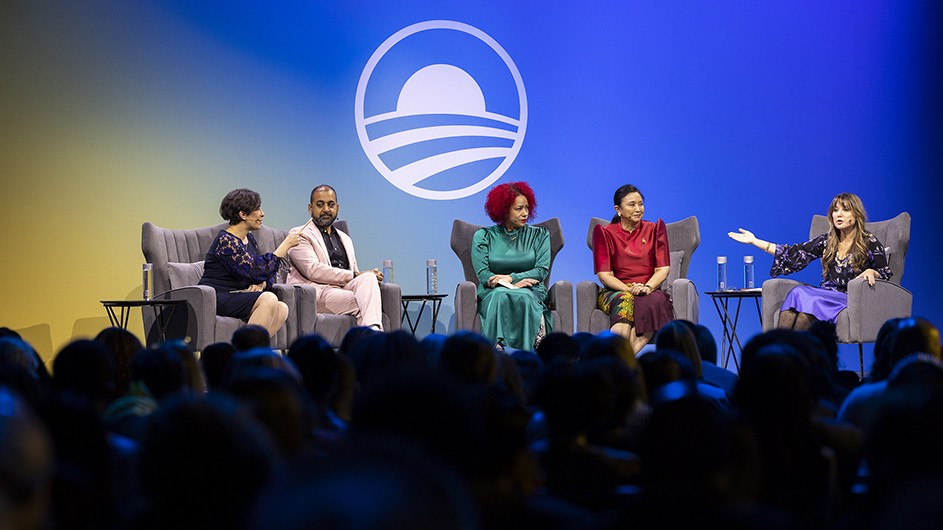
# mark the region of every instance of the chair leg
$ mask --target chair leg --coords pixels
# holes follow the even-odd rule
[[[863,345],[860,341],[858,344],[859,358],[859,372],[861,381],[865,380],[864,379],[863,358]]]

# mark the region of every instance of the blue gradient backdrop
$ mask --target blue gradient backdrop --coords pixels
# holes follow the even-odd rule
[[[308,191],[321,181],[334,184],[365,267],[393,258],[404,293],[424,291],[424,259],[439,259],[440,289],[451,294],[462,273],[447,243],[454,217],[485,224],[484,193],[453,201],[428,201],[405,194],[382,178],[361,150],[354,123],[354,97],[360,74],[373,51],[391,34],[418,21],[445,19],[471,24],[498,40],[517,64],[528,92],[529,120],[522,151],[501,181],[527,179],[538,193],[540,218],[561,217],[567,242],[554,268],[554,279],[593,279],[585,237],[589,217],[610,215],[612,190],[629,181],[646,192],[647,218],[674,221],[695,214],[700,220],[702,243],[692,261],[691,276],[702,293],[714,286],[714,257],[730,256],[732,283],[738,283],[740,258],[751,250],[726,238],[726,232],[743,226],[777,243],[805,240],[811,215],[823,212],[832,196],[845,190],[860,194],[875,221],[909,210],[914,222],[904,285],[915,293],[914,312],[941,324],[937,201],[940,196],[940,9],[934,1],[651,2],[464,2],[451,5],[429,1],[378,2],[117,1],[48,3],[13,0],[0,5],[0,142],[6,214],[0,229],[4,247],[0,276],[0,324],[25,331],[47,357],[72,338],[92,334],[108,323],[97,300],[140,296],[140,224],[147,220],[176,229],[215,224],[219,199],[230,189],[245,185],[262,192],[268,225],[286,228],[304,223]],[[708,298],[703,297],[700,317],[719,337],[720,323]],[[450,296],[439,319],[438,331],[452,331]],[[757,254],[758,283],[768,277],[769,256]],[[749,312],[742,326],[747,336],[760,328]],[[796,277],[817,284],[817,266]]]

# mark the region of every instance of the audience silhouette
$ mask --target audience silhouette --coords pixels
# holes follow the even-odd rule
[[[477,333],[431,334],[419,342],[410,333],[351,328],[338,350],[316,334],[298,338],[286,352],[272,351],[266,330],[250,325],[197,354],[184,341],[170,341],[145,349],[134,335],[118,328],[106,328],[93,340],[78,340],[65,346],[52,360],[52,377],[31,345],[7,328],[0,328],[0,528],[205,529],[479,529],[672,528],[707,527],[797,529],[939,528],[943,521],[938,501],[943,489],[943,357],[938,329],[922,318],[890,319],[879,332],[872,371],[864,381],[839,367],[834,326],[821,322],[806,332],[775,330],[753,336],[744,346],[737,374],[717,366],[717,344],[707,328],[683,321],[670,321],[657,334],[653,346],[636,357],[626,339],[612,333],[545,336],[535,351],[498,351]]]

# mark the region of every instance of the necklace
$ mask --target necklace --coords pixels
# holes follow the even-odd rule
[[[520,229],[514,230],[509,230],[506,228],[504,228],[504,231],[511,241],[515,241],[518,237],[520,233]]]

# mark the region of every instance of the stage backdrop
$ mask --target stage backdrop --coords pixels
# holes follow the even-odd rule
[[[939,7],[928,1],[671,2],[465,2],[399,1],[324,2],[174,1],[41,2],[13,0],[0,4],[0,123],[3,194],[0,324],[20,331],[48,358],[71,339],[92,336],[108,324],[99,299],[138,299],[141,289],[140,225],[147,220],[171,229],[215,225],[220,197],[236,186],[260,191],[268,225],[285,229],[305,223],[308,192],[319,182],[334,185],[364,268],[395,260],[395,279],[407,294],[425,291],[424,260],[438,259],[440,291],[449,293],[435,329],[453,332],[452,297],[462,271],[448,244],[453,218],[488,224],[482,208],[487,189],[496,183],[527,179],[538,196],[537,220],[559,216],[567,239],[552,276],[575,282],[595,278],[585,240],[589,218],[612,215],[612,193],[620,184],[633,183],[646,193],[646,219],[699,217],[702,242],[692,261],[691,276],[702,293],[715,287],[715,256],[729,256],[731,284],[740,285],[742,256],[757,255],[757,284],[767,278],[771,257],[727,239],[726,232],[743,226],[776,243],[804,241],[812,214],[824,212],[832,196],[845,190],[861,195],[872,219],[885,219],[907,210],[914,218],[904,286],[914,291],[914,312],[943,325],[939,275],[940,101]],[[708,297],[701,296],[700,320],[720,336],[719,320]],[[742,314],[744,336],[759,330],[753,310]],[[818,283],[818,265],[796,277]],[[142,332],[137,314],[131,329]]]

